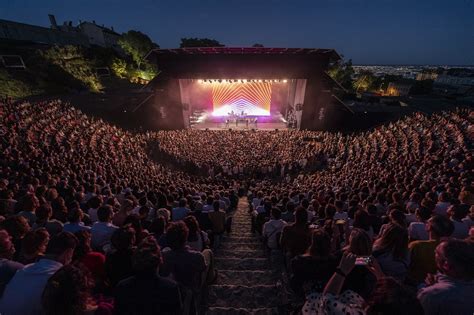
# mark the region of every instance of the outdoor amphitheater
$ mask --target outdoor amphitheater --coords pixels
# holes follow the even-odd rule
[[[428,314],[474,314],[474,110],[456,101],[440,109],[434,106],[409,106],[410,97],[369,95],[392,102],[388,105],[368,103],[360,107],[354,98],[368,97],[356,89],[352,96],[331,72],[343,59],[334,49],[309,48],[215,47],[152,48],[143,58],[145,66],[159,70],[155,76],[126,83],[127,89],[109,77],[108,67],[101,68],[105,88],[94,93],[71,89],[64,93],[0,100],[0,315],[34,314],[57,315],[99,314],[268,315],[317,314]],[[4,67],[18,77],[29,75],[27,57],[0,54]],[[77,61],[78,51],[72,50],[56,64]],[[10,68],[15,64],[23,64],[20,70]]]

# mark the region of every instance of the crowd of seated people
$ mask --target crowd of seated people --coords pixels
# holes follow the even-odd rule
[[[236,132],[186,131],[132,133],[86,115],[62,101],[0,103],[0,256],[0,313],[9,314],[112,314],[191,314],[202,312],[206,286],[215,282],[217,277],[213,257],[225,232],[230,230],[229,218],[246,192],[253,231],[262,235],[262,244],[283,268],[295,309],[307,314],[338,312],[347,313],[472,314],[474,307],[474,197],[472,139],[473,112],[464,110],[428,116],[417,114],[371,131],[349,135],[311,131]],[[175,162],[207,168],[208,176],[198,176],[160,164],[150,156],[150,146],[173,157]],[[306,167],[323,159],[326,167],[317,171]]]

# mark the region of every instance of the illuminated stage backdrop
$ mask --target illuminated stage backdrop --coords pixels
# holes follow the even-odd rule
[[[246,115],[255,116],[270,116],[270,109],[272,93],[272,82],[235,82],[231,83],[227,82],[214,82],[208,84],[212,85],[213,116],[228,116],[231,111],[237,114],[244,112]]]

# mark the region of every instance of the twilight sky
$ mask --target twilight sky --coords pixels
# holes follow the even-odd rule
[[[114,27],[117,32],[125,32],[131,28],[146,33],[163,48],[178,48],[181,37],[206,37],[216,39],[227,46],[240,47],[260,43],[267,47],[299,47],[334,48],[347,59],[352,58],[355,64],[431,64],[474,65],[474,0],[259,0],[52,0],[0,0],[0,18],[49,27],[48,13],[54,14],[59,24],[70,19],[75,26],[79,20],[87,20]]]

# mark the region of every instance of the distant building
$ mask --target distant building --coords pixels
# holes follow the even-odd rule
[[[109,47],[121,52],[121,49],[118,44],[118,40],[121,34],[116,33],[112,28],[96,25],[95,21],[91,22],[82,22],[77,26],[73,26],[72,21],[66,21],[62,25],[58,25],[53,14],[48,16],[51,24],[49,28],[4,20],[0,20],[0,40],[4,39],[9,40],[26,41],[51,45],[78,45],[88,47],[91,45],[95,45],[103,47]]]
[[[435,81],[435,85],[436,84],[455,86],[474,86],[474,75],[466,76],[458,76],[442,74],[443,75],[439,75]]]
[[[409,93],[412,86],[412,84],[403,83],[399,82],[390,82],[388,86],[387,90],[385,94],[387,96],[407,96]]]
[[[107,27],[97,25],[94,20],[94,22],[83,22],[79,24],[77,28],[88,38],[90,44],[99,46],[113,48],[119,51],[120,47],[118,44],[118,39],[120,38],[120,34],[116,33],[112,28],[105,28]]]
[[[416,80],[418,81],[431,80],[435,80],[438,76],[439,75],[435,72],[421,72],[416,75]]]
[[[76,30],[68,32],[60,29],[56,25],[56,28],[49,28],[4,20],[0,20],[0,40],[7,40],[26,41],[51,45],[72,45],[89,46],[89,42],[86,36]]]

